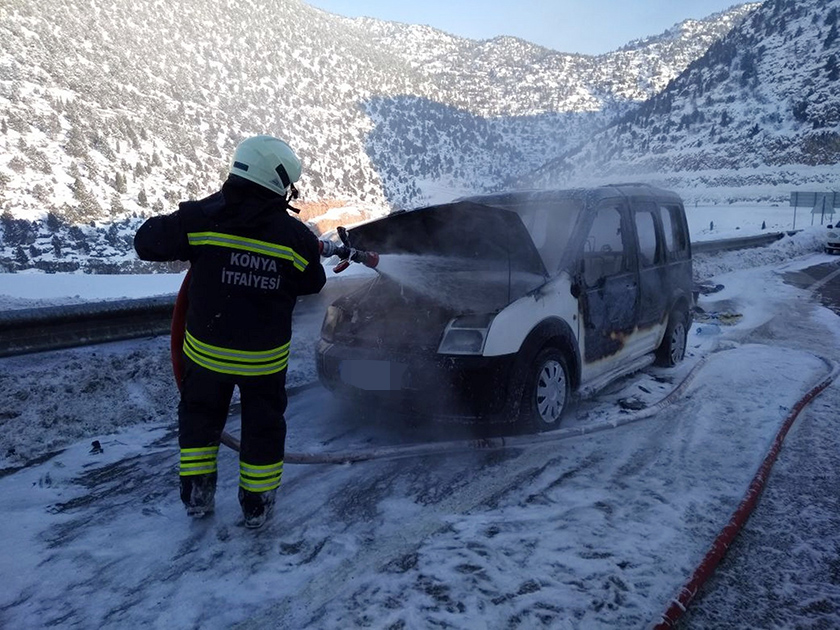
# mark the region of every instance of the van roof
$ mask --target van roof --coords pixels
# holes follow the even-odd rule
[[[682,203],[681,197],[673,192],[642,183],[620,183],[595,187],[545,190],[532,189],[465,197],[461,199],[484,205],[498,205],[506,207],[527,201],[549,201],[553,199],[581,199],[593,204],[602,200],[621,196],[628,197],[646,196],[655,198],[660,201]]]

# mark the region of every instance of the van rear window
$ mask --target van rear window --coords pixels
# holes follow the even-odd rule
[[[662,205],[660,209],[665,236],[665,241],[668,251],[672,254],[671,258],[684,258],[687,253],[688,241],[685,224],[682,219],[682,211],[679,206],[669,205]]]

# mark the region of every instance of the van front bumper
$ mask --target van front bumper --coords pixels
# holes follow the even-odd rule
[[[516,354],[491,357],[442,355],[425,353],[410,353],[372,349],[363,349],[337,345],[320,340],[317,351],[317,366],[319,378],[324,386],[339,395],[362,398],[388,404],[395,404],[411,410],[443,416],[466,417],[497,417],[507,411],[511,397],[511,378]]]

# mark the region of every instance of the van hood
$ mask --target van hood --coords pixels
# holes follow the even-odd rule
[[[466,201],[461,201],[409,211],[401,211],[349,230],[352,246],[358,249],[369,250],[384,254],[428,256],[463,261],[469,266],[485,262],[489,269],[501,269],[515,273],[533,274],[546,277],[546,270],[540,255],[520,216],[513,211]]]
[[[397,348],[421,347],[434,351],[448,321],[457,316],[469,313],[489,314],[497,312],[518,298],[544,284],[546,275],[542,260],[519,216],[513,212],[468,202],[456,203],[398,213],[349,230],[350,243],[356,248],[377,251],[380,255],[376,279],[369,285],[338,300],[335,304],[346,316],[335,330],[337,340],[345,344]]]

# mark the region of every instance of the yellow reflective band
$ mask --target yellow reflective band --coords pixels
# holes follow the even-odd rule
[[[273,474],[281,474],[283,470],[283,461],[275,464],[260,466],[251,465],[240,462],[240,470],[241,474],[257,477],[269,476]]]
[[[210,461],[196,462],[181,462],[180,466],[182,470],[205,468],[209,466],[215,468],[217,464],[216,465],[216,460],[208,460]]]
[[[279,476],[272,480],[261,483],[250,482],[249,480],[240,478],[239,487],[249,491],[258,493],[265,492],[278,488],[281,483],[281,479]]]
[[[268,242],[224,233],[212,232],[199,232],[195,233],[188,233],[188,241],[191,246],[209,245],[241,250],[270,256],[290,261],[299,271],[304,271],[309,263],[305,258],[289,247]]]
[[[212,460],[216,458],[215,454],[211,456],[209,455],[184,455],[182,454],[180,458],[181,462],[198,461]]]
[[[290,342],[278,347],[263,351],[246,351],[210,345],[195,338],[190,332],[186,331],[183,348],[186,355],[196,363],[205,368],[220,373],[247,376],[260,376],[273,374],[281,371],[287,367],[288,362]]]
[[[219,447],[218,445],[214,446],[210,446],[206,447],[180,449],[180,454],[201,454],[214,455],[218,453]]]
[[[197,461],[210,459],[214,459],[217,457],[218,447],[210,449],[182,449],[181,452],[180,459],[182,462],[187,461]]]
[[[180,476],[187,476],[212,473],[217,471],[217,465],[215,461],[210,462],[188,464],[181,463],[180,470]]]
[[[282,460],[276,463],[265,465],[254,465],[246,463],[240,461],[240,478],[239,487],[252,492],[265,492],[275,489],[280,486],[284,463]]]
[[[257,363],[266,362],[279,359],[289,354],[290,342],[288,342],[282,346],[264,351],[246,351],[220,347],[211,345],[196,339],[187,329],[186,334],[186,339],[195,350],[203,354],[213,358],[223,360],[232,359],[239,362],[250,362]]]
[[[180,449],[180,476],[188,476],[213,473],[217,471],[217,458],[219,445],[193,448],[184,448]]]
[[[278,361],[258,366],[250,366],[234,363],[214,361],[198,354],[185,342],[183,348],[186,355],[197,364],[205,368],[215,372],[235,375],[250,376],[260,376],[273,374],[281,371],[287,367],[288,361],[288,356]]]

